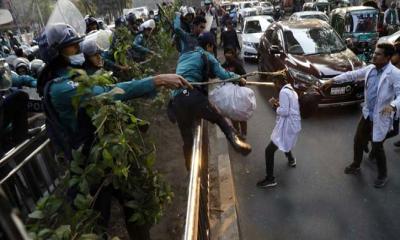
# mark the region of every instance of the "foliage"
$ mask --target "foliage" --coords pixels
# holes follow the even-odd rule
[[[112,187],[121,193],[125,201],[124,205],[134,211],[129,218],[131,222],[140,225],[157,223],[163,213],[165,204],[171,201],[172,193],[169,186],[157,171],[153,169],[155,158],[155,147],[144,138],[140,130],[149,123],[135,117],[132,107],[120,101],[113,99],[123,92],[122,89],[117,88],[103,95],[93,96],[90,90],[94,85],[108,87],[112,87],[115,81],[110,74],[103,72],[89,77],[84,71],[77,71],[74,81],[79,83],[76,95],[73,100],[73,105],[77,108],[83,107],[91,118],[96,130],[96,139],[92,146],[88,157],[83,156],[79,151],[74,153],[74,158],[70,165],[69,172],[64,178],[58,193],[42,199],[38,202],[36,210],[30,215],[31,221],[29,229],[33,239],[97,239],[105,230],[96,224],[99,214],[93,208],[99,192],[105,188]],[[68,189],[68,199],[63,196]]]

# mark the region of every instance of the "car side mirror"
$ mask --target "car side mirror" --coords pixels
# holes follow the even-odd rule
[[[281,54],[282,52],[282,48],[277,45],[272,45],[270,48],[270,53],[273,54]]]

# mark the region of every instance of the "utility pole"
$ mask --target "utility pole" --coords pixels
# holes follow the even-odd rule
[[[39,6],[38,0],[33,0],[33,4],[35,7],[35,4],[39,15],[39,16],[41,24],[42,29],[43,28],[45,27],[42,14],[41,10]]]

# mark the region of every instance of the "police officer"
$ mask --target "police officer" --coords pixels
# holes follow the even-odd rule
[[[85,20],[86,26],[86,34],[87,34],[93,31],[99,30],[99,25],[97,19],[92,16],[88,15],[90,16],[86,16]]]
[[[10,70],[5,62],[5,60],[1,58],[0,63],[0,134],[3,135],[6,128],[10,125],[11,127],[11,135],[12,145],[18,144],[27,138],[36,134],[40,131],[40,128],[28,129],[28,111],[27,107],[29,98],[29,95],[25,92],[17,90],[8,90],[12,87],[20,87],[25,86],[32,87],[36,87],[36,80],[27,76],[20,76]],[[0,136],[1,140],[4,136]]]
[[[74,81],[74,76],[70,73],[73,68],[70,64],[70,58],[79,53],[80,49],[79,43],[83,40],[72,27],[66,24],[55,24],[49,26],[46,30],[47,42],[57,57],[50,60],[48,64],[41,75],[40,84],[45,97],[45,105],[47,109],[55,111],[56,117],[49,113],[50,120],[59,122],[62,131],[66,133],[69,139],[69,143],[73,149],[77,149],[83,145],[83,154],[88,153],[85,149],[93,143],[95,129],[91,123],[84,122],[91,118],[83,116],[87,113],[80,111],[77,117],[72,102],[72,98],[76,95],[78,83]],[[158,87],[164,86],[168,88],[174,88],[191,87],[189,83],[180,76],[173,74],[164,74],[153,77],[148,77],[141,80],[134,80],[122,83],[117,83],[116,87],[123,89],[125,94],[115,95],[115,100],[126,100],[154,93]],[[110,193],[112,190],[108,191],[104,190],[99,195],[95,204],[95,208],[101,212],[102,225],[106,226],[109,219],[111,199]],[[97,86],[92,87],[92,94],[97,95],[106,92],[111,91],[113,87]],[[133,236],[130,230],[135,227],[126,218],[127,229],[132,239],[141,239],[141,236]],[[49,92],[43,91],[44,85],[47,85],[44,89]]]
[[[135,38],[134,42],[133,43],[133,47],[135,59],[136,60],[140,62],[145,60],[147,55],[151,54],[152,55],[156,55],[156,53],[148,48],[148,43],[147,41],[155,27],[155,22],[152,18],[140,25],[140,31]]]
[[[190,32],[188,32],[184,29],[182,28],[182,24],[180,16],[178,13],[174,21],[174,33],[176,34],[178,45],[178,50],[181,54],[189,51],[193,51],[198,45],[198,41],[197,39],[200,34],[204,31],[207,22],[204,16],[196,16],[193,21],[192,27]]]
[[[138,32],[139,31],[138,26],[139,26],[137,20],[136,15],[132,12],[131,12],[126,16],[126,20],[128,24],[128,28],[133,35],[135,36]]]
[[[209,102],[206,91],[197,87],[192,90],[188,91],[178,89],[173,92],[173,99],[170,107],[176,118],[184,144],[183,149],[187,169],[190,169],[190,161],[192,150],[194,132],[194,125],[197,120],[204,119],[217,124],[223,132],[234,149],[244,155],[251,153],[251,146],[240,139],[224,117],[219,114],[217,109]],[[199,46],[195,50],[184,53],[179,57],[176,73],[182,76],[190,82],[200,82],[208,80],[209,71],[213,74],[221,79],[226,79],[239,76],[231,72],[226,71],[212,54],[215,46],[215,37],[209,32],[199,35]],[[245,80],[241,79],[241,83],[244,84]]]
[[[22,57],[18,57],[20,58],[15,59],[13,63],[15,71],[18,75],[28,75],[30,74],[29,67],[29,63],[30,63],[28,59]]]

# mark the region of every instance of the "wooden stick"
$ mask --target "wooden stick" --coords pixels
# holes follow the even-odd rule
[[[281,70],[283,71],[273,72],[258,72],[258,71],[245,74],[238,77],[236,77],[224,80],[219,80],[207,82],[192,82],[191,85],[196,86],[208,85],[224,83],[231,82],[237,82],[241,79],[246,77],[257,76],[255,75],[274,76],[280,76],[284,74],[285,74],[285,70]],[[268,86],[274,86],[274,83],[270,82],[262,82],[246,81],[246,84],[249,85]]]

